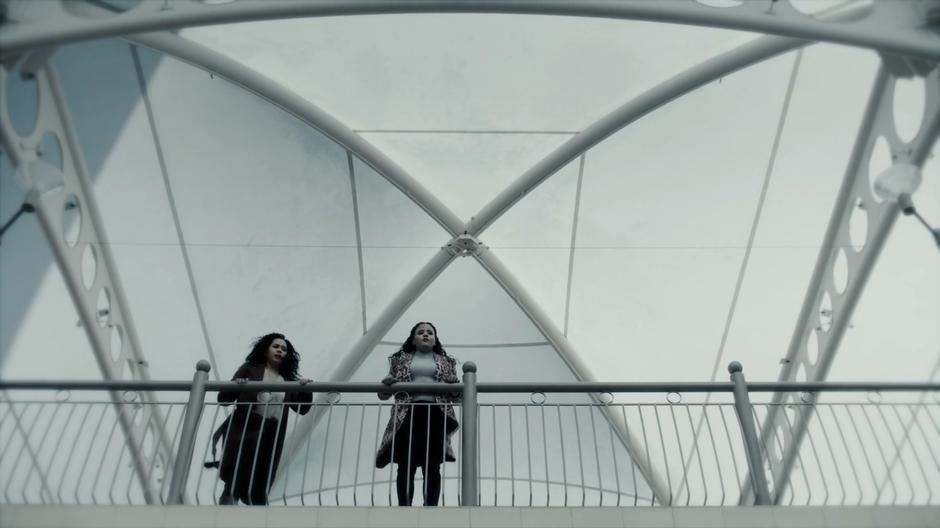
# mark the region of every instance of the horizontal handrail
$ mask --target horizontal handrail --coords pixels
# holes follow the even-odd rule
[[[577,383],[483,382],[476,385],[479,393],[604,393],[608,392],[625,393],[675,392],[701,393],[716,392],[732,392],[733,384],[724,382],[581,382]],[[266,391],[285,390],[314,393],[345,392],[349,393],[406,392],[420,392],[433,394],[459,392],[464,388],[462,383],[449,384],[427,383],[400,383],[389,386],[370,382],[314,382],[303,384],[296,382],[260,382],[250,381],[245,383],[227,382],[206,382],[206,390],[210,392],[227,391]],[[940,383],[895,382],[747,382],[748,392],[923,392],[940,391]],[[128,390],[189,392],[193,383],[186,381],[110,381],[56,380],[0,380],[0,390]]]
[[[737,504],[748,470],[735,408],[732,403],[597,403],[586,399],[581,403],[479,403],[478,417],[480,505],[487,506],[724,506]],[[841,403],[753,404],[758,427],[779,406],[790,420],[801,412],[812,416],[806,442],[801,447],[798,467],[786,488],[769,490],[785,505],[937,505],[940,498],[940,402],[921,392],[922,403]],[[119,413],[139,414],[141,402],[79,402],[73,401],[27,402],[6,398],[0,402],[0,508],[4,504],[144,504],[125,440],[115,426]],[[366,506],[395,504],[395,467],[374,468],[375,453],[390,415],[404,404],[389,402],[328,402],[311,404],[324,415],[314,434],[294,439],[299,417],[292,413],[286,431],[269,430],[266,434],[299,444],[298,457],[278,472],[281,480],[268,494],[269,504],[295,506]],[[193,434],[195,447],[183,499],[190,504],[216,505],[222,492],[218,470],[202,467],[222,458],[226,439],[216,442],[212,433],[222,426],[234,441],[242,436],[226,421],[236,408],[265,409],[264,403],[221,404],[209,401],[201,404],[203,418]],[[175,449],[181,445],[186,403],[161,402],[164,425]],[[442,464],[442,506],[460,505],[460,464]],[[146,469],[159,501],[170,502],[170,468],[159,461]],[[639,440],[637,451],[629,451],[603,416],[612,411]],[[654,497],[639,469],[643,464],[656,467],[666,481],[666,496]],[[242,463],[274,469],[271,458],[255,459],[262,438],[234,444],[252,455]],[[791,431],[788,425],[761,444],[762,451],[775,455]],[[451,438],[458,462],[468,454],[459,434]],[[452,405],[462,428],[468,423],[458,404]],[[696,437],[693,424],[702,419],[702,433]],[[417,429],[416,436],[429,435],[429,429]],[[142,449],[153,449],[146,438]],[[240,478],[250,480],[254,469]],[[420,489],[422,477],[413,484]]]

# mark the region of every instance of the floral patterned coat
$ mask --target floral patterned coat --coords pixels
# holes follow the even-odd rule
[[[392,440],[406,419],[410,409],[411,395],[400,391],[393,394],[397,405],[393,409],[393,415],[390,419],[384,432],[380,446],[376,455],[376,467],[382,468],[390,463],[392,455]],[[445,426],[447,435],[445,461],[457,461],[451,446],[450,437],[458,429],[458,421],[452,404],[460,401],[460,393],[439,393],[434,395],[435,403],[444,405],[446,418]],[[411,364],[414,354],[400,350],[389,357],[390,366],[388,375],[394,379],[396,383],[412,381]],[[441,383],[458,383],[456,360],[449,355],[436,353],[433,355],[436,365],[435,381]],[[386,400],[392,396],[393,392],[379,392],[379,399]]]

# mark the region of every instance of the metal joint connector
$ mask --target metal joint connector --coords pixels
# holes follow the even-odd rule
[[[465,257],[473,255],[477,255],[484,250],[489,248],[475,237],[466,233],[457,236],[448,243],[445,248],[451,255],[456,256]]]

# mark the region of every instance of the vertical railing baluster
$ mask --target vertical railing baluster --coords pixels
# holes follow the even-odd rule
[[[769,489],[769,494],[775,505],[779,505],[782,501],[787,488],[788,483],[782,483],[780,489],[777,489],[777,480],[774,473],[780,469],[775,469],[774,464],[768,464],[768,468],[770,475],[768,482],[768,486],[773,486],[773,489]],[[757,412],[757,406],[751,406],[751,412],[755,425],[757,431],[764,430]],[[770,448],[768,446],[768,439],[763,435],[759,435],[759,446],[769,459]],[[791,487],[790,489],[790,499],[788,505],[792,505],[795,497]],[[774,438],[769,440],[772,443],[775,438],[780,443],[778,434],[774,428]],[[767,404],[764,404],[764,408],[767,409]]]
[[[182,442],[181,428],[183,423],[184,415],[181,413],[172,437],[170,440],[171,448],[177,437],[179,437],[180,442]],[[159,488],[156,499],[165,502],[163,492],[164,488],[169,488],[170,478],[165,478],[169,475],[165,473]],[[161,457],[156,452],[152,458],[152,467]],[[171,413],[172,411],[173,404],[168,404],[167,414]],[[185,489],[188,483],[184,480],[184,497],[185,495]],[[195,448],[195,434],[194,432],[193,441],[193,448]],[[165,472],[173,468],[165,468]],[[165,424],[163,430],[167,430]],[[152,474],[153,468],[151,468],[151,476]],[[168,421],[165,417],[164,422]],[[176,449],[179,449],[178,444]],[[166,496],[168,497],[168,492]]]
[[[381,420],[383,405],[376,405],[376,432],[374,446],[372,453],[377,453],[379,444],[379,440],[383,434],[381,427]],[[372,477],[370,487],[370,505],[375,507],[375,492],[376,470],[377,469],[374,462],[371,464],[372,468]]]
[[[909,410],[915,418],[913,421],[913,425],[917,428],[923,438],[925,445],[927,451],[933,461],[935,467],[940,469],[940,460],[937,459],[931,447],[931,443],[923,429],[919,420],[916,419],[916,412],[910,410],[911,405],[907,405]],[[925,504],[932,505],[933,489],[928,480],[927,483],[928,498]],[[912,449],[916,450],[912,443]]]
[[[310,453],[311,443],[312,445],[313,430],[307,435],[306,442],[305,455],[304,460],[300,493],[300,501],[302,506],[305,506],[306,486],[306,478],[309,465]],[[319,414],[318,404],[314,403],[311,409],[314,413]]]
[[[620,506],[622,498],[622,492],[619,474],[619,469],[614,438],[613,435],[613,427],[607,427],[609,435],[609,440],[611,448],[612,457],[615,474],[615,478],[617,494],[617,499],[616,506]],[[636,490],[634,490],[634,495],[636,495]],[[610,404],[614,404],[612,400]],[[624,424],[626,424],[626,420],[624,420]],[[621,410],[623,407],[621,404]]]
[[[591,430],[595,453],[595,460],[598,479],[599,501],[599,506],[603,506],[604,488],[601,473],[599,449],[597,438],[596,423],[594,416],[594,407],[590,405],[588,407],[589,415],[591,419]]]
[[[208,373],[211,367],[208,361],[200,360],[197,364],[189,399],[187,404],[179,448],[173,469],[167,504],[183,504],[186,482],[192,462],[196,434],[204,406],[205,384],[208,378]]]
[[[116,504],[113,493],[114,493],[114,486],[117,481],[117,477],[122,466],[121,461],[123,458],[128,446],[131,442],[132,436],[125,434],[124,436],[125,440],[121,445],[121,449],[117,459],[114,465],[114,471],[111,478],[110,485],[108,489],[108,497],[112,506]],[[137,412],[144,413],[142,406]],[[129,421],[134,421],[132,417]],[[132,453],[129,457],[133,457]]]
[[[446,458],[448,438],[446,417],[441,423],[441,453],[443,453],[443,457],[441,467],[441,483],[439,495],[439,503],[442,507],[447,505],[446,499],[447,483],[447,467]],[[444,404],[444,416],[447,416],[446,410],[452,405],[449,402]]]
[[[714,436],[708,415],[709,404],[703,404],[702,409],[704,419],[715,458],[721,492],[721,500],[719,506],[724,506],[726,495],[724,483],[723,473],[721,469],[721,463],[718,456],[717,447],[715,441]],[[704,478],[704,467],[703,469],[703,480]]]
[[[681,439],[681,436],[676,419],[674,410],[676,404],[670,402],[669,409],[675,433],[681,461],[685,461],[686,459]],[[691,489],[688,483],[688,472],[684,464],[679,464],[683,471],[682,480],[678,488],[677,493],[681,491],[685,486],[687,498],[684,506],[689,506],[691,497]]]
[[[803,445],[798,449],[794,448],[795,458],[803,478],[807,495],[805,506],[811,505],[812,497],[812,488],[806,472],[806,465],[802,458],[801,452]],[[780,453],[785,453],[785,445],[783,441],[780,437],[780,428],[773,428],[773,440],[776,440]],[[795,498],[795,489],[792,483],[792,470],[791,472],[790,479],[781,485],[788,487],[791,495],[790,506]],[[785,407],[783,412],[778,414],[782,414],[783,418],[782,422],[788,425],[790,438],[795,438],[794,431],[787,417]],[[781,404],[765,404],[764,408],[767,409],[764,416],[770,416],[770,405],[783,405]],[[804,436],[809,436],[808,431],[809,420],[804,422],[804,430],[807,434]],[[782,491],[777,490],[778,494],[782,494]],[[769,453],[770,451],[765,448],[765,452]],[[776,483],[776,479],[772,480]],[[755,419],[757,418],[755,412]]]
[[[358,502],[357,498],[358,492],[358,474],[360,466],[360,462],[363,457],[362,450],[362,445],[364,426],[364,421],[367,407],[364,404],[360,406],[360,421],[357,445],[356,462],[354,471],[353,490],[353,506],[358,506]],[[286,482],[285,484],[285,490],[286,488]]]
[[[546,506],[550,506],[551,502],[550,495],[550,491],[551,487],[550,482],[548,450],[547,443],[548,439],[546,423],[545,409],[544,402],[540,406],[540,410],[542,429],[542,435],[543,450],[545,474],[546,496]]]
[[[923,465],[913,443],[910,439],[910,432],[913,427],[913,422],[911,426],[905,431],[903,443],[910,446],[911,452],[916,462],[916,466],[924,479],[924,482],[929,494],[930,487],[928,478],[923,469]],[[898,421],[899,424],[903,424],[903,420],[897,409],[897,404],[890,406]],[[912,480],[911,482],[911,487],[912,491],[911,500],[908,505],[909,506],[913,505],[915,498],[915,493]],[[899,459],[901,456],[901,448],[900,445],[897,449]],[[912,414],[911,418],[912,422],[916,420],[916,415]],[[930,502],[928,497],[927,505]]]
[[[891,506],[895,505],[898,497],[898,491],[893,479],[891,476],[892,470],[885,456],[885,452],[877,433],[864,405],[859,405],[860,410],[868,425],[877,447],[877,451],[883,463],[885,470],[885,475],[888,480],[886,481],[891,484],[892,492]],[[879,498],[881,494],[879,489]]]
[[[321,470],[317,490],[318,507],[323,505],[322,499],[323,481],[325,469],[327,459],[326,457],[330,434],[332,417],[335,401],[328,396],[328,401],[329,405],[327,415],[327,421],[324,432],[323,441],[323,449],[321,455]]]
[[[523,409],[525,413],[526,448],[527,454],[528,473],[529,493],[529,502],[528,506],[532,508],[533,502],[533,488],[534,476],[532,470],[532,455],[531,457],[532,448],[530,431],[529,412],[529,405],[523,405]]]
[[[649,441],[645,424],[645,420],[643,414],[643,405],[636,405],[640,421],[645,449],[646,459],[646,467],[652,468]],[[656,494],[652,492],[650,497],[651,505],[655,505],[656,499]],[[636,481],[634,477],[634,484]],[[634,465],[634,471],[635,469],[635,463]]]
[[[76,413],[75,410],[78,404],[63,402],[62,405],[71,405],[73,412],[68,413],[68,417],[56,442],[54,445],[50,460],[45,472],[46,478],[51,473],[54,463],[58,456],[59,450],[61,443],[66,436],[66,434],[68,427],[71,423],[72,419]],[[42,502],[43,493],[42,489],[40,492],[40,499]],[[50,491],[50,502],[52,502],[53,498]],[[63,478],[59,481],[64,480],[64,474],[63,473]]]
[[[510,505],[515,507],[515,483],[514,460],[514,455],[515,447],[513,431],[512,410],[512,404],[507,405],[508,418],[509,436],[510,458],[510,474],[511,496]]]
[[[673,488],[671,482],[671,472],[669,468],[668,457],[668,451],[665,445],[665,440],[660,418],[659,413],[660,404],[654,404],[652,407],[653,409],[660,441],[663,457],[668,489],[668,506],[673,506],[674,504]]]
[[[93,505],[97,505],[97,490],[98,482],[101,472],[105,465],[105,454],[109,452],[108,449],[114,436],[115,431],[118,423],[118,419],[115,415],[115,420],[113,424],[103,451],[98,469],[95,473],[95,477],[92,481],[91,491],[92,490],[91,496]],[[116,405],[112,407],[107,407],[106,406],[104,414],[107,414],[107,410],[110,408],[114,409],[116,413],[121,411],[119,410]],[[77,496],[78,485],[76,488],[76,498]],[[89,449],[89,454],[92,452]]]
[[[221,407],[217,404],[213,405],[215,410],[211,420],[207,423],[211,424],[209,430],[210,432],[207,436],[206,442],[202,458],[201,459],[202,463],[206,462],[210,448],[213,442],[213,434],[220,411]],[[197,491],[195,495],[195,501],[197,505],[201,504],[198,490],[201,489],[202,478],[205,473],[204,471],[199,471],[199,475],[197,478],[196,487]]]
[[[345,444],[346,435],[349,411],[349,404],[343,404],[344,410],[345,410],[344,414],[340,447],[338,458],[337,476],[335,488],[335,496],[336,506],[340,506],[339,494],[341,479],[341,474]],[[353,488],[353,493],[355,493],[355,488]]]
[[[708,495],[707,486],[705,478],[705,472],[701,457],[699,446],[694,443],[695,435],[695,429],[689,404],[684,405],[688,419],[690,430],[693,434],[693,444],[691,448],[694,452],[699,465],[703,492],[703,501],[702,506],[707,506],[708,500]],[[702,408],[704,417],[705,406],[703,404]],[[691,489],[687,486],[687,490],[691,495]]]
[[[562,476],[563,498],[563,506],[568,507],[568,494],[566,453],[564,439],[562,420],[560,409],[561,405],[556,403],[555,407],[558,420],[558,425],[560,440],[560,450],[562,466]]]
[[[575,426],[574,430],[577,442],[577,448],[579,465],[582,500],[581,506],[584,507],[586,500],[586,483],[584,471],[584,461],[580,430],[581,432],[578,416],[578,412],[579,406],[577,404],[572,405],[573,413],[575,420]]]
[[[66,480],[68,474],[68,470],[71,466],[71,461],[79,457],[72,456],[68,456],[67,459],[65,468],[64,468],[56,490],[56,494],[59,505],[64,502],[61,494],[62,488]],[[80,436],[81,432],[85,430],[85,424],[90,413],[93,407],[90,403],[86,403],[86,410],[78,427],[78,431],[76,433],[76,441],[71,448],[75,449],[77,446],[77,438]]]
[[[38,469],[39,459],[40,455],[51,430],[62,407],[61,404],[54,405],[53,413],[40,437],[39,445],[34,451],[32,445],[27,442],[26,447],[32,463],[29,467],[26,477],[21,486],[21,494],[23,498],[23,504],[29,504],[28,500],[26,496],[27,485],[32,475],[34,469]],[[48,490],[48,484],[44,476],[40,472],[39,476],[40,482],[40,499],[42,496],[42,490]]]
[[[771,502],[764,470],[763,461],[753,420],[750,401],[743,373],[741,364],[735,361],[730,364],[728,368],[733,386],[735,408],[741,427],[750,472],[755,495],[755,504],[760,505],[769,505]]]
[[[639,493],[637,485],[636,472],[636,464],[629,450],[627,450],[626,455],[630,463],[634,498],[633,505],[635,508],[638,504],[639,498]],[[626,417],[626,403],[621,406],[621,414],[623,418],[623,422],[625,425],[625,436],[629,436],[629,423]],[[648,452],[648,445],[646,448],[647,456],[647,460],[649,459]],[[644,433],[644,445],[646,445],[645,432]],[[650,467],[648,464],[646,467]]]
[[[492,446],[493,460],[493,493],[494,501],[493,505],[494,507],[498,505],[498,486],[499,482],[498,477],[498,451],[497,430],[496,412],[498,407],[494,404],[490,406],[492,414],[492,438],[493,442]]]
[[[849,450],[849,447],[843,430],[834,409],[834,406],[830,404],[828,408],[835,424],[844,448],[849,465],[856,483],[857,488],[859,492],[859,499],[856,505],[860,505],[863,497],[864,491],[854,462],[854,458]]]
[[[886,433],[895,447],[895,456],[892,457],[892,461],[887,467],[886,471],[888,475],[892,474],[896,463],[900,463],[901,468],[907,481],[907,485],[911,492],[911,500],[908,505],[912,504],[915,491],[913,485],[913,481],[901,455],[901,442],[895,439],[892,428],[888,423],[882,409],[883,404],[879,403],[873,405],[878,414],[881,418],[883,425],[884,423]],[[898,424],[903,428],[903,423]]]

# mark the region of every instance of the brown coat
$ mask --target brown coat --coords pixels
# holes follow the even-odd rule
[[[258,391],[219,391],[218,400],[222,404],[238,402],[231,416],[222,425],[224,432],[223,454],[219,465],[220,477],[224,482],[234,485],[233,495],[240,498],[247,496],[252,467],[255,463],[256,473],[263,470],[265,474],[271,467],[266,486],[264,475],[255,475],[252,491],[254,495],[266,495],[267,488],[273,480],[280,459],[287,427],[288,409],[305,415],[311,407],[312,397],[311,392],[286,392],[283,407],[276,433],[272,439],[270,433],[265,433],[269,438],[261,438],[262,447],[270,445],[273,449],[259,450],[256,464],[254,461],[255,449],[263,421],[259,414],[251,412],[254,405],[265,405],[257,402]],[[231,379],[247,378],[252,381],[263,381],[265,365],[245,363],[235,373]],[[238,467],[238,479],[233,483],[236,467]]]
[[[376,455],[376,466],[381,469],[391,462],[392,439],[406,420],[410,407],[411,395],[400,391],[394,394],[396,405],[393,409],[393,415],[390,419],[383,435],[381,444]],[[445,411],[445,426],[447,435],[445,460],[450,461],[457,461],[451,446],[450,437],[458,428],[458,422],[452,404],[460,401],[460,393],[440,393],[434,395],[435,403],[444,405]],[[389,376],[397,382],[412,382],[411,364],[414,354],[400,350],[389,357]],[[456,360],[447,354],[433,354],[436,365],[435,381],[439,383],[458,383]],[[392,392],[379,392],[379,399],[386,400],[392,396]]]

